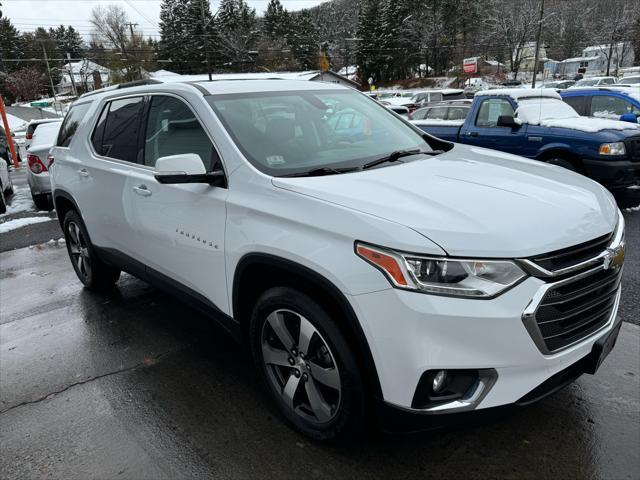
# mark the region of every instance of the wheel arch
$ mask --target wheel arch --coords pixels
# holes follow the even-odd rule
[[[234,319],[239,322],[244,336],[248,337],[249,322],[252,309],[259,295],[272,286],[289,286],[308,294],[316,299],[320,298],[320,304],[334,314],[338,314],[344,321],[335,323],[345,336],[348,343],[353,349],[368,391],[378,398],[383,398],[378,373],[367,340],[353,308],[341,290],[325,277],[309,268],[293,261],[273,255],[260,253],[250,253],[242,257],[236,266],[232,288],[232,306]],[[268,274],[269,280],[265,281]]]
[[[537,154],[536,159],[542,161],[547,161],[553,158],[558,158],[565,159],[573,164],[578,172],[583,171],[583,166],[580,157],[573,152],[568,145],[560,144],[556,144],[547,146]]]
[[[82,214],[77,204],[72,195],[64,190],[60,189],[56,189],[53,193],[52,197],[57,216],[62,229],[64,226],[63,224],[66,213],[71,210],[75,210],[80,216],[82,219]]]

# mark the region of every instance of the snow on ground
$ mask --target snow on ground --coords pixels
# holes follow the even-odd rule
[[[40,223],[46,222],[55,220],[48,217],[27,217],[25,218],[21,218],[8,221],[0,224],[0,234],[8,232],[25,226]]]
[[[26,126],[26,121],[14,115],[8,113],[6,114],[9,125],[10,130],[19,129],[22,127]]]
[[[8,199],[12,204],[8,205],[6,213],[0,216],[1,218],[7,215],[15,214],[21,212],[34,211],[35,207],[28,187],[19,187],[14,185],[14,195]]]

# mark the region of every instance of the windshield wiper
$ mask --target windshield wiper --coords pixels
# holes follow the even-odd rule
[[[401,150],[395,151],[385,156],[367,163],[363,165],[362,169],[368,169],[379,165],[384,163],[391,162],[397,162],[400,158],[415,155],[421,154],[430,155],[436,155],[445,152],[441,150],[424,151],[419,149],[414,149],[412,150]]]
[[[335,174],[340,174],[360,170],[360,167],[336,168],[326,167],[318,168],[303,172],[292,173],[292,174],[281,175],[281,177],[298,177],[319,176]]]

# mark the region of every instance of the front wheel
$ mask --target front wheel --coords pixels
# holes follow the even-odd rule
[[[35,205],[38,210],[50,211],[53,210],[53,204],[52,200],[49,195],[45,194],[32,194],[32,198]]]
[[[275,287],[262,294],[255,306],[251,320],[250,333],[253,356],[261,376],[280,413],[295,429],[316,440],[329,440],[350,438],[361,432],[364,425],[363,383],[355,358],[344,337],[326,310],[305,294],[291,288]]]
[[[66,244],[69,256],[73,267],[80,281],[88,288],[94,290],[104,290],[112,287],[118,279],[120,275],[120,271],[107,265],[98,258],[89,238],[86,228],[82,220],[76,211],[70,210],[64,218],[63,227]]]
[[[559,158],[551,158],[547,160],[547,163],[554,165],[560,166],[569,170],[576,172],[578,172],[578,169],[576,165],[571,161],[567,159],[557,157]]]
[[[0,183],[0,214],[2,214],[6,213],[7,209],[6,201],[5,196],[2,185]]]

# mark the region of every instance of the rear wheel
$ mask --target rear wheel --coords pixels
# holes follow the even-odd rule
[[[32,198],[35,205],[38,210],[52,211],[53,207],[53,203],[49,195],[45,194],[32,194]]]
[[[363,384],[355,359],[342,334],[326,311],[308,296],[292,288],[276,287],[265,292],[257,302],[252,315],[250,333],[253,356],[262,378],[277,407],[290,425],[311,438],[318,440],[348,439],[362,431],[364,424]]]
[[[71,210],[66,215],[64,219],[63,226],[67,249],[73,267],[79,279],[87,288],[95,290],[103,290],[112,287],[118,279],[121,271],[107,265],[98,258],[93,247],[90,242],[89,237],[83,222],[77,212]]]

